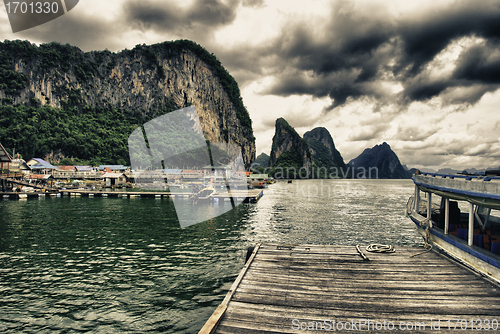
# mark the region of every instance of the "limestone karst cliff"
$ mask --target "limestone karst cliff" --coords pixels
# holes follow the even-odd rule
[[[249,115],[243,104],[238,86],[235,81],[222,66],[215,56],[193,42],[183,40],[152,45],[138,45],[133,49],[119,52],[101,51],[84,52],[73,46],[53,43],[37,46],[26,41],[6,41],[0,44],[0,106],[44,108],[49,106],[58,109],[72,110],[83,117],[89,110],[101,112],[111,108],[124,115],[132,115],[135,123],[138,119],[147,120],[173,109],[194,105],[198,113],[206,139],[211,142],[236,144],[241,148],[244,161],[247,169],[255,158],[255,140]],[[35,155],[57,151],[69,155],[63,144],[51,148],[51,142],[47,141],[29,150]],[[17,147],[18,152],[22,150],[22,142],[11,133],[0,132],[0,141],[7,147]],[[87,155],[98,154],[91,150]],[[33,113],[28,110],[29,117]],[[71,154],[75,155],[73,147]]]
[[[304,133],[303,137],[307,144],[311,153],[314,164],[319,168],[323,167],[331,172],[331,168],[344,169],[345,165],[344,161],[340,153],[336,148],[332,137],[327,129],[323,127],[318,127]]]
[[[302,172],[302,176],[308,178],[311,165],[311,155],[307,144],[288,123],[285,119],[281,118],[276,120],[275,127],[275,133],[273,139],[271,152],[269,162],[269,166],[275,169],[279,168],[284,169],[288,169],[288,173],[281,174],[281,170],[274,176],[288,178],[299,177],[300,172]]]

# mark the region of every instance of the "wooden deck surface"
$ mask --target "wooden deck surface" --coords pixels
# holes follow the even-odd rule
[[[200,333],[297,333],[326,332],[333,325],[337,331],[346,332],[346,327],[339,331],[341,322],[345,326],[356,324],[352,332],[374,332],[378,333],[399,331],[418,332],[436,332],[439,318],[440,330],[450,332],[476,332],[479,325],[486,327],[487,320],[492,327],[496,321],[500,321],[500,288],[478,275],[435,251],[431,251],[414,257],[409,256],[422,252],[423,248],[397,248],[395,253],[368,253],[364,247],[359,248],[370,260],[365,262],[353,246],[278,245],[261,245],[247,263],[225,299]],[[361,327],[363,320],[367,325]]]

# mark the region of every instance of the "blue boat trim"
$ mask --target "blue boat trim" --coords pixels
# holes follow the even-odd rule
[[[437,237],[443,240],[449,244],[456,247],[461,250],[472,255],[473,256],[495,267],[500,269],[500,260],[496,260],[485,254],[476,250],[465,244],[457,240],[455,240],[444,234],[440,232],[430,228],[430,232]],[[423,225],[416,219],[410,216],[411,220],[417,225],[417,227],[424,229],[428,228],[424,225]]]
[[[431,173],[422,173],[421,175],[427,176],[429,175],[433,177],[440,176],[443,178],[447,178],[451,179],[458,178],[462,178],[467,180],[471,180],[473,179],[483,177],[479,175],[463,175],[449,174]]]
[[[442,187],[428,184],[423,182],[419,182],[414,179],[413,180],[416,185],[423,186],[430,189],[440,190],[441,191],[460,194],[473,197],[488,198],[494,199],[496,200],[500,200],[500,195],[493,194],[487,193],[475,192],[463,190],[461,190],[453,188]]]

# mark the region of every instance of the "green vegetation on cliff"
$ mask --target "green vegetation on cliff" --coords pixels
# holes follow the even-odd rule
[[[252,167],[252,168],[263,167],[267,167],[269,163],[269,159],[270,159],[269,155],[265,154],[266,153],[261,153],[254,161]]]
[[[54,42],[37,46],[27,41],[9,41],[0,42],[0,90],[4,90],[7,95],[17,95],[20,89],[25,88],[28,84],[27,76],[14,69],[14,62],[21,59],[25,63],[32,61],[38,61],[40,71],[47,72],[51,70],[74,71],[78,81],[82,84],[93,76],[104,76],[108,74],[104,69],[111,69],[117,57],[121,55],[133,57],[137,53],[142,54],[146,60],[148,68],[156,68],[157,74],[160,78],[165,76],[164,69],[158,64],[158,57],[173,57],[188,49],[208,65],[220,82],[235,107],[238,117],[244,126],[251,127],[251,120],[242,100],[238,85],[214,54],[209,52],[197,43],[187,40],[180,40],[155,44],[150,46],[138,45],[131,50],[124,50],[117,54],[106,51],[95,51],[84,53],[79,48]],[[103,69],[101,65],[105,59],[107,66]]]
[[[323,127],[317,127],[310,131],[309,131],[304,134],[304,140],[306,141],[311,152],[312,160],[312,167],[316,172],[314,177],[319,178],[339,177],[342,173],[340,171],[345,169],[345,164],[341,155],[336,148],[332,137],[327,129]]]
[[[152,83],[167,81],[165,71],[161,64],[162,60],[178,57],[187,52],[191,52],[207,65],[228,96],[246,135],[253,137],[250,117],[243,103],[237,83],[215,56],[196,43],[186,40],[166,42],[148,46],[138,45],[132,49],[114,53],[107,50],[86,52],[68,44],[50,43],[38,46],[27,41],[0,41],[0,130],[0,141],[5,147],[14,148],[26,158],[43,157],[52,152],[89,161],[94,164],[101,163],[129,164],[127,138],[135,128],[154,118],[179,108],[188,106],[190,102],[175,100],[157,88],[142,91],[134,86],[131,71],[153,72]],[[129,70],[116,75],[111,73],[120,65]],[[47,88],[36,94],[33,91],[33,86]],[[130,86],[117,86],[114,80],[125,82]],[[126,108],[134,102],[136,107]],[[29,81],[30,76],[34,78],[33,83]],[[136,101],[146,101],[142,105]],[[47,104],[61,106],[56,108]]]
[[[73,157],[87,161],[93,165],[106,164],[129,164],[128,139],[130,133],[140,125],[149,120],[139,114],[117,109],[110,106],[106,108],[85,109],[83,114],[76,108],[61,109],[48,106],[18,106],[2,105],[0,109],[0,142],[7,148],[14,148],[26,158],[43,157],[51,152],[60,153],[67,157]],[[174,110],[173,105],[164,107],[164,113]]]

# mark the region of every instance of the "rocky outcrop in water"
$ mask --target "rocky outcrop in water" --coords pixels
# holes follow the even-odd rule
[[[281,176],[285,178],[299,177],[294,172],[299,173],[300,168],[308,177],[311,166],[311,154],[308,145],[300,136],[293,127],[291,127],[285,119],[280,118],[276,120],[275,127],[275,133],[273,139],[271,152],[269,162],[269,167],[275,168],[288,169],[288,173]]]
[[[328,130],[323,127],[319,127],[305,133],[303,137],[309,148],[313,161],[317,167],[326,167],[330,172],[331,168],[344,169],[345,165],[344,161],[339,151],[335,147],[334,142]]]
[[[393,179],[403,179],[410,178],[411,175],[401,164],[398,157],[385,141],[383,144],[374,146],[373,148],[367,148],[357,157],[349,162],[347,166],[349,168],[348,173],[348,177],[359,178],[370,178]]]

